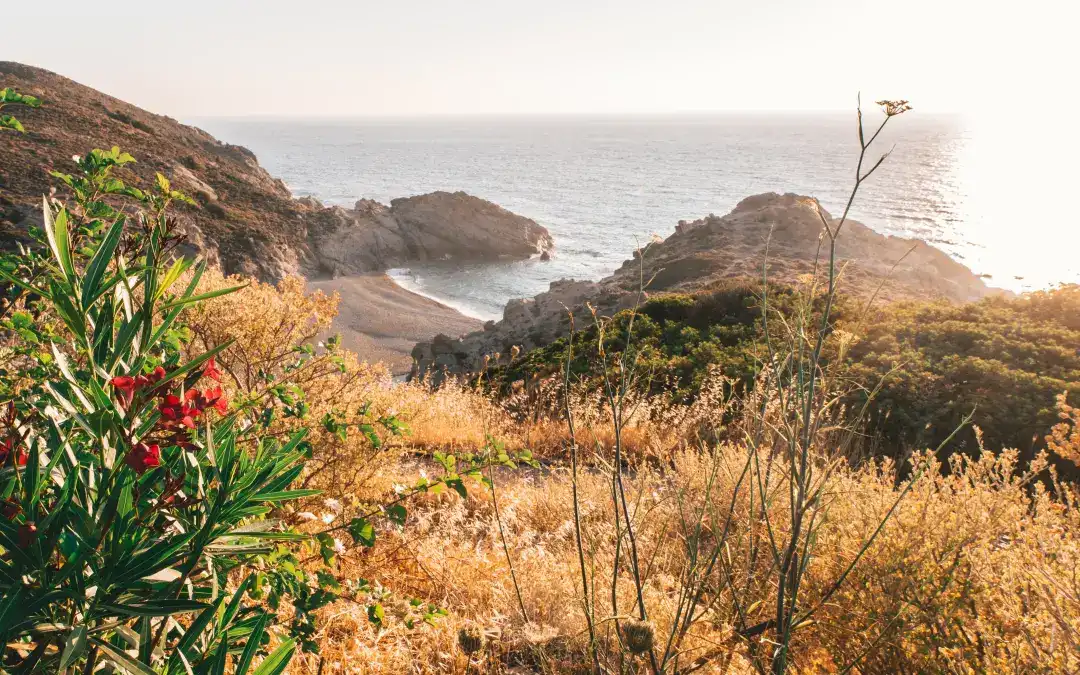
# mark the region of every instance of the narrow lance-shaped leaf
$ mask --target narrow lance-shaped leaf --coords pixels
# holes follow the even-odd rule
[[[116,249],[120,241],[124,229],[125,219],[122,214],[116,220],[99,246],[93,258],[87,266],[85,274],[82,281],[81,300],[83,311],[88,311],[94,298],[99,297],[100,283]]]

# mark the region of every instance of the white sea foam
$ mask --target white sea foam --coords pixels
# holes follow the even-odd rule
[[[394,268],[386,271],[385,275],[400,287],[410,292],[437,302],[453,309],[466,316],[484,321],[493,319],[497,320],[501,318],[501,314],[494,314],[457,299],[442,297],[432,292],[430,288],[424,285],[423,280],[412,273],[409,268]]]

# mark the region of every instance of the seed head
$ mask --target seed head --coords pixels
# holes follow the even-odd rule
[[[479,651],[484,648],[485,637],[483,633],[478,627],[470,625],[461,628],[458,633],[458,643],[463,652],[469,656]]]
[[[649,622],[630,619],[623,623],[623,628],[624,638],[629,649],[634,654],[642,654],[648,652],[652,649],[654,642],[654,630],[653,625]]]
[[[877,105],[881,106],[887,117],[890,117],[902,114],[912,109],[907,100],[881,100],[876,102]]]

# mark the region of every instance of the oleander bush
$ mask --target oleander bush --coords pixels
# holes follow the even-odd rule
[[[303,428],[283,438],[263,434],[263,426],[248,423],[247,406],[232,405],[220,386],[214,350],[186,357],[176,321],[184,308],[205,299],[194,292],[205,265],[166,257],[175,240],[166,210],[171,201],[185,198],[160,175],[152,192],[126,186],[112,171],[134,159],[115,148],[75,158],[76,174],[54,174],[74,193],[71,206],[45,199],[38,248],[0,259],[6,297],[0,392],[4,408],[0,425],[0,647],[5,672],[94,672],[99,668],[131,673],[223,672],[227,664],[237,672],[280,673],[296,648],[293,639],[283,635],[271,640],[272,615],[257,599],[264,578],[279,576],[271,557],[278,542],[295,538],[268,515],[299,494],[289,488],[303,469]],[[134,212],[117,206],[121,200],[137,204]],[[262,578],[253,572],[257,566],[269,571]]]

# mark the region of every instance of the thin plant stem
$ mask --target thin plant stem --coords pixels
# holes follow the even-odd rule
[[[490,464],[489,469],[489,480],[495,516],[496,521],[504,554],[506,558],[519,607],[524,623],[531,623],[526,609],[505,535],[504,528],[502,523],[497,499],[494,466]]]

